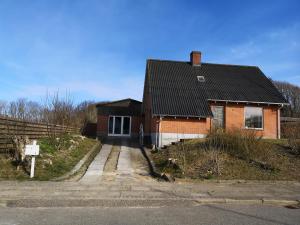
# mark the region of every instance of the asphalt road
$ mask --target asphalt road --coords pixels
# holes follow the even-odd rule
[[[92,225],[124,225],[128,224],[139,225],[153,224],[158,225],[166,224],[175,225],[193,224],[222,225],[226,224],[231,225],[253,225],[271,225],[278,224],[285,225],[300,224],[300,209],[290,209],[278,206],[246,205],[235,205],[223,204],[221,205],[200,205],[192,207],[169,207],[136,208],[122,208],[118,207],[108,208],[34,208],[0,208],[0,225],[16,225],[23,224],[30,225],[43,224],[47,225],[54,224],[64,225],[68,224],[73,225],[81,224]]]

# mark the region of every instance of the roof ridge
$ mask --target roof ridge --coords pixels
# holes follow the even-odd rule
[[[206,62],[202,62],[201,64],[212,65],[229,66],[236,67],[246,67],[259,68],[258,66],[252,65],[243,65],[233,64],[217,63]],[[147,59],[147,61],[157,61],[164,62],[181,63],[190,63],[189,61],[185,61],[173,60],[157,59]]]
[[[105,105],[112,104],[125,101],[133,101],[137,102],[142,103],[141,101],[130,98],[127,98],[123,99],[117,100],[105,102],[103,103],[99,103],[95,105],[97,106],[101,106]]]
[[[217,65],[226,66],[241,67],[249,67],[260,68],[258,66],[252,65],[246,65],[232,64],[218,63],[202,63],[204,64]]]
[[[158,61],[167,62],[182,63],[189,63],[189,61],[185,61],[173,60],[157,59],[154,59],[150,58],[146,60],[149,61]]]

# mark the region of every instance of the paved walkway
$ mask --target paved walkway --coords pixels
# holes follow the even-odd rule
[[[98,154],[94,159],[88,168],[88,169],[80,181],[80,182],[87,183],[91,183],[96,182],[100,180],[103,173],[105,164],[111,151],[112,147],[111,145],[104,144],[102,147],[102,148]]]
[[[130,150],[130,148],[126,146],[121,146],[121,150],[119,156],[117,167],[117,169],[118,175],[122,176],[123,175],[132,175],[133,171],[131,163]]]

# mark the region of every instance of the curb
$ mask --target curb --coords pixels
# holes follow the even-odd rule
[[[285,206],[299,206],[300,202],[299,200],[273,199],[242,199],[220,198],[212,198],[190,199],[182,199],[178,198],[174,199],[159,199],[135,198],[133,199],[127,198],[109,199],[105,198],[95,199],[88,199],[82,198],[77,199],[72,198],[68,199],[20,199],[0,200],[0,207],[17,208],[25,208],[48,207],[103,207],[107,208],[112,207],[133,207],[137,206],[150,207],[155,205],[158,206],[174,206],[182,204],[186,205],[195,206],[195,204],[234,204],[257,205],[262,205]]]
[[[161,179],[164,180],[161,175],[162,174],[158,173],[154,163],[150,155],[149,154],[148,150],[144,146],[140,146],[140,148],[142,151],[142,153],[146,159],[149,166],[151,176],[155,178]]]
[[[300,182],[299,181],[285,180],[287,181],[281,180],[245,180],[241,179],[225,180],[208,180],[202,179],[200,183],[209,183],[216,184],[214,183],[223,184],[246,184],[277,184],[286,185],[291,184],[300,186]]]
[[[240,199],[222,198],[203,198],[195,200],[197,203],[204,204],[252,204],[259,205],[257,204],[268,205],[276,205],[285,206],[292,205],[296,205],[300,204],[300,202],[299,200],[295,200],[277,199]]]
[[[79,173],[83,170],[85,171],[90,163],[101,149],[101,143],[99,142],[97,142],[87,154],[79,161],[71,171],[60,177],[52,179],[51,181],[66,181],[70,179],[74,178],[74,176],[79,175]],[[84,171],[83,174],[79,176],[81,177],[84,174]]]

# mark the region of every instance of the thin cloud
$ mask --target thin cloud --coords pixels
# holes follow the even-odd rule
[[[115,100],[124,98],[129,97],[141,100],[143,85],[143,81],[131,78],[127,79],[125,78],[118,81],[120,82],[115,83],[96,81],[75,81],[64,84],[52,85],[28,85],[20,87],[17,91],[10,93],[17,98],[24,96],[24,93],[26,93],[26,97],[30,99],[34,99],[39,101],[43,99],[47,94],[47,93],[52,94],[57,92],[61,95],[64,96],[67,91],[71,96],[77,96],[77,101],[87,100],[89,99],[98,100]],[[88,99],[83,99],[87,97]],[[82,97],[78,97],[81,95]]]

